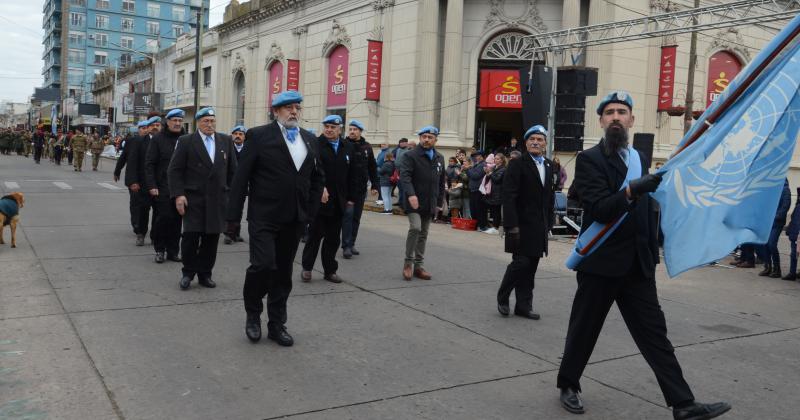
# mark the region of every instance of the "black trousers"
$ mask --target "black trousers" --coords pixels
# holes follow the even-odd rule
[[[638,348],[653,371],[668,406],[675,406],[682,403],[693,401],[694,397],[683,376],[681,368],[674,354],[674,349],[667,336],[667,329],[664,316],[658,301],[655,280],[646,278],[643,274],[639,264],[635,262],[630,272],[624,277],[608,277],[592,275],[578,271],[577,276],[578,287],[573,303],[564,352],[558,375],[557,384],[558,388],[573,387],[580,390],[579,380],[591,355],[611,305],[616,302],[622,316]]]
[[[471,192],[469,197],[470,203],[470,211],[472,218],[477,220],[477,225],[478,229],[483,229],[488,227],[487,214],[487,207],[485,203],[482,198],[482,194],[478,191]]]
[[[282,225],[272,225],[250,221],[248,225],[250,242],[250,254],[251,265],[247,270],[243,290],[244,305],[247,313],[258,315],[263,312],[263,298],[267,297],[268,328],[273,329],[283,326],[287,320],[287,303],[292,287],[292,275],[294,259],[304,227],[304,223],[293,223]]]
[[[131,215],[134,226],[134,232],[138,235],[146,235],[148,231],[148,222],[153,225],[150,230],[150,238],[153,239],[153,228],[155,224],[156,212],[153,206],[153,202],[152,198],[147,192],[142,189],[140,189],[137,193],[131,192]],[[150,214],[151,208],[153,208],[153,217],[151,221]]]
[[[183,266],[182,273],[192,278],[196,275],[201,278],[207,278],[211,277],[217,254],[217,250],[220,234],[208,234],[201,232],[184,232],[182,236],[181,246],[182,252]]]
[[[508,265],[497,295],[498,303],[503,303],[507,304],[512,290],[514,290],[516,298],[515,310],[526,312],[532,310],[533,292],[535,281],[535,276],[540,258],[527,256],[518,254],[512,254],[512,262]]]
[[[62,159],[63,149],[62,147],[55,147],[54,150],[54,160],[56,164],[56,165],[60,165]]]
[[[360,225],[360,220],[363,212],[363,208],[366,198],[366,192],[354,200],[354,206],[349,208],[344,212],[343,216],[341,232],[342,234],[342,248],[350,248],[354,247],[357,237]],[[364,190],[366,190],[366,186],[364,186]]]
[[[43,151],[43,147],[41,146],[34,146],[34,158],[37,163],[40,162]]]
[[[156,252],[166,252],[171,255],[178,255],[181,236],[181,232],[182,220],[174,205],[174,200],[165,195],[160,195],[154,199],[155,217],[154,215],[155,222],[153,228],[153,244]],[[166,189],[160,190],[166,192]]]
[[[321,259],[324,272],[326,275],[336,273],[338,269],[338,263],[335,258],[340,242],[340,237],[342,225],[342,211],[337,209],[333,215],[318,215],[309,228],[309,235],[304,247],[302,257],[302,264],[303,270],[308,271],[312,270],[320,248],[320,243],[322,246],[322,254]]]

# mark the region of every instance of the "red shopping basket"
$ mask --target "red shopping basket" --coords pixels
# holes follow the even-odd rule
[[[470,231],[475,231],[477,227],[477,219],[451,218],[451,222],[452,228],[461,230]]]

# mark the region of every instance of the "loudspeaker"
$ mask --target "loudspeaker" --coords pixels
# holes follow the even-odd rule
[[[642,162],[644,168],[650,168],[652,162],[654,142],[654,133],[635,133],[633,140],[633,147],[639,152]]]
[[[521,88],[522,106],[523,131],[537,124],[547,127],[547,120],[550,104],[550,94],[552,87],[552,68],[539,64],[533,66],[533,78],[529,76],[530,67],[526,65],[519,68]]]
[[[595,96],[597,93],[598,69],[586,67],[562,67],[558,69],[557,86],[557,94],[564,94],[586,96]]]
[[[573,95],[559,94],[556,98],[554,151],[567,152],[581,151],[583,147],[585,108],[585,96],[579,95]]]

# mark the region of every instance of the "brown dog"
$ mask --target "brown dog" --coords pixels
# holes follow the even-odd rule
[[[16,227],[19,220],[19,209],[24,206],[24,195],[20,192],[13,192],[1,198],[0,199],[0,244],[5,244],[3,237],[4,229],[6,225],[10,225],[11,233],[11,247],[16,249]]]

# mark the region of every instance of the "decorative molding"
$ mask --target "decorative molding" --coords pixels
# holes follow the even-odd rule
[[[247,48],[251,50],[256,49],[259,47],[259,41],[257,40],[247,44]]]
[[[533,54],[527,44],[532,42],[531,38],[525,38],[529,34],[517,31],[513,32],[504,32],[491,39],[481,53],[480,59],[485,60],[520,60],[529,61],[533,58]]]
[[[253,10],[243,15],[215,27],[218,32],[223,33],[229,32],[239,28],[260,23],[267,20],[267,18],[286,12],[292,11],[296,9],[300,9],[304,4],[304,0],[272,0],[269,5]]]
[[[392,7],[395,5],[395,0],[375,0],[372,2],[373,8],[374,10],[378,10],[382,11],[382,10],[387,8]]]
[[[240,52],[236,52],[235,57],[233,63],[231,67],[231,71],[234,76],[240,70],[244,75],[246,72],[246,66],[245,61]]]
[[[526,4],[526,8],[522,15],[516,18],[510,17],[505,13],[504,6],[505,0],[489,0],[490,6],[490,10],[487,16],[484,28],[484,30],[501,24],[509,28],[518,28],[522,25],[527,25],[533,28],[536,32],[541,33],[548,32],[548,29],[541,17],[538,10],[537,4],[537,0],[527,0]]]
[[[285,60],[285,56],[283,52],[281,47],[276,43],[278,42],[273,41],[270,48],[270,54],[266,59],[265,64],[267,68],[274,62],[282,62]]]
[[[336,45],[344,45],[348,50],[352,50],[350,37],[348,34],[344,25],[340,24],[335,18],[332,22],[332,26],[331,31],[327,39],[323,44],[322,49],[322,54],[324,58]]]
[[[376,21],[376,24],[370,32],[369,35],[369,39],[377,41],[383,41],[383,37],[384,27],[383,25],[378,25]]]
[[[231,55],[231,51],[229,50],[225,51],[224,51],[220,54],[222,58],[229,58]]]
[[[300,36],[308,32],[307,26],[300,26],[293,29],[292,32],[293,35]]]
[[[706,50],[706,56],[709,57],[714,53],[721,50],[726,50],[734,52],[740,59],[745,61],[741,64],[745,64],[751,61],[752,57],[749,48],[742,46],[745,45],[743,37],[737,27],[731,27],[719,31],[715,34],[713,39]]]
[[[677,5],[669,0],[650,0],[650,6],[651,10],[657,12],[664,13],[677,10]]]

